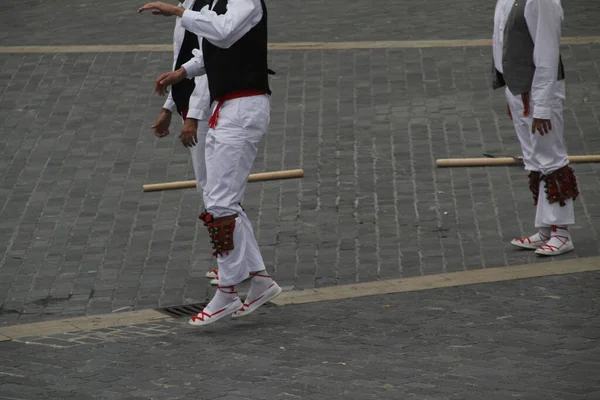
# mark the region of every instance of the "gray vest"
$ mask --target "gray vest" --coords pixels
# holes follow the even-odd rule
[[[534,62],[533,56],[534,50],[534,44],[529,31],[525,17],[525,6],[528,0],[516,0],[507,19],[504,32],[503,47],[503,56],[502,63],[503,73],[498,72],[493,64],[492,66],[493,78],[493,88],[497,89],[507,85],[510,91],[513,95],[517,95],[527,93],[531,91],[532,83],[536,68]],[[564,69],[560,55],[557,80],[564,80]]]

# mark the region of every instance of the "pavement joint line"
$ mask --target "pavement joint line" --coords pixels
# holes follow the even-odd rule
[[[339,286],[284,292],[271,302],[276,305],[283,306],[349,299],[353,298],[427,290],[487,283],[596,271],[600,271],[600,257],[589,257],[529,264],[472,270],[405,278],[401,278]],[[173,320],[173,318],[152,309],[132,311],[41,322],[0,327],[0,342],[31,337],[38,337],[61,333],[83,332],[112,327],[134,325]]]
[[[453,40],[408,40],[386,41],[361,41],[339,42],[307,42],[269,43],[269,50],[273,51],[308,50],[348,50],[371,49],[393,49],[426,48],[478,47],[489,47],[493,44],[491,39],[457,39]],[[9,54],[56,53],[92,53],[115,52],[172,52],[172,44],[125,44],[123,45],[51,45],[29,46],[0,46],[0,53]],[[565,45],[577,45],[600,44],[600,36],[576,36],[574,37],[563,37],[561,43]]]

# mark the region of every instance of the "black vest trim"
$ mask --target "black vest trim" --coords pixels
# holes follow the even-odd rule
[[[266,4],[261,0],[263,15],[259,23],[255,26],[239,40],[230,47],[226,49],[215,46],[207,40],[203,40],[203,49],[204,61],[211,98],[211,103],[218,99],[234,92],[246,90],[256,90],[271,94],[268,78],[269,74],[275,73],[268,68],[267,51],[268,37],[267,22],[268,18]],[[218,0],[212,9],[216,14],[223,15],[227,10],[227,0]]]

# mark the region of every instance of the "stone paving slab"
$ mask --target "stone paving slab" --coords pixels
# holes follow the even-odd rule
[[[491,37],[495,1],[455,0],[450,7],[447,2],[440,0],[423,0],[416,2],[401,0],[330,0],[325,2],[318,0],[293,1],[289,0],[268,1],[270,20],[269,33],[271,42],[376,40],[453,39],[475,39]],[[172,42],[172,20],[136,14],[136,10],[146,1],[137,2],[114,0],[93,1],[87,0],[56,0],[48,1],[36,0],[25,3],[15,0],[4,0],[0,23],[3,28],[0,34],[0,45],[23,45],[124,44],[167,44]],[[597,21],[600,9],[595,2],[583,0],[562,1],[565,12],[564,36],[590,36],[598,33]]]
[[[574,260],[567,260],[526,265],[482,269],[387,280],[301,290],[286,290],[266,305],[284,306],[331,301],[409,292],[414,292],[469,285],[563,275],[600,271],[600,256]],[[160,322],[174,318],[194,315],[203,308],[203,304],[195,304],[155,310],[149,309],[130,311],[118,311],[106,314],[76,317],[7,326],[0,326],[0,341],[15,340],[31,337],[68,334],[72,337],[78,333],[128,325],[140,325]],[[238,290],[239,298],[245,298],[248,293]]]
[[[518,154],[519,148],[500,93],[491,93],[488,80],[489,48],[450,48],[446,49],[387,49],[344,51],[272,51],[270,63],[275,69],[271,132],[261,149],[253,172],[304,168],[304,179],[249,185],[246,201],[268,268],[282,285],[305,288],[536,262],[534,254],[512,250],[507,243],[513,236],[530,231],[533,210],[524,172],[519,168],[433,169],[435,158],[478,157],[483,153]],[[151,95],[151,81],[171,63],[169,53],[105,53],[87,54],[1,55],[0,140],[0,323],[4,325],[64,317],[205,301],[212,291],[203,275],[211,265],[206,234],[195,219],[201,204],[194,190],[142,194],[142,184],[192,178],[189,154],[174,138],[156,140],[149,129],[164,99]],[[600,45],[564,46],[563,51],[568,76],[567,141],[571,155],[600,153],[600,92],[598,64]],[[576,205],[577,224],[572,228],[578,251],[563,258],[599,255],[599,172],[596,164],[576,165],[583,193]]]
[[[454,399],[595,400],[600,393],[600,305],[597,294],[600,287],[600,272],[587,273],[504,282],[282,307],[267,307],[245,320],[229,320],[201,329],[191,327],[181,320],[47,336],[0,343],[3,361],[0,365],[0,398],[19,399],[275,399]]]
[[[531,254],[512,250],[506,243],[513,236],[529,231],[533,212],[524,174],[519,168],[433,169],[435,158],[519,153],[510,121],[504,116],[502,94],[489,91],[490,48],[453,48],[272,51],[270,62],[277,73],[271,82],[274,90],[271,134],[262,146],[254,172],[304,167],[305,179],[249,185],[246,203],[269,269],[283,286],[307,288],[535,262],[539,260]],[[148,130],[164,100],[150,94],[153,79],[171,66],[170,53],[0,54],[0,321],[2,325],[205,301],[212,293],[204,274],[211,265],[206,234],[195,218],[202,204],[194,190],[142,194],[141,184],[192,178],[188,152],[172,137],[157,141]],[[399,1],[359,2],[291,2],[287,0],[271,4],[271,38],[272,42],[489,38],[493,4],[462,0],[452,6],[430,0],[413,4]],[[0,18],[0,45],[170,43],[171,20],[133,14],[137,5],[111,0],[103,2],[36,1],[26,4],[6,0]],[[567,141],[571,154],[600,153],[599,73],[600,45],[563,46],[568,78]],[[595,256],[600,253],[598,165],[575,166],[584,192],[577,204],[578,223],[573,229],[578,251],[563,258]],[[597,35],[598,7],[579,0],[565,3],[567,36]]]

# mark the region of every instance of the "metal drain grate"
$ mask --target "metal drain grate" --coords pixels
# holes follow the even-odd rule
[[[178,318],[194,316],[204,309],[208,303],[208,302],[166,307],[155,309],[157,311],[174,318]],[[291,291],[295,287],[291,286],[282,286],[283,292]],[[242,299],[246,297],[247,292],[241,290],[238,294]],[[273,307],[277,307],[273,304],[269,302],[261,306],[266,308]]]
[[[192,304],[160,308],[156,310],[160,312],[174,318],[179,318],[192,316],[198,314],[205,307],[207,303],[199,303],[195,304]]]

